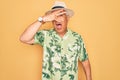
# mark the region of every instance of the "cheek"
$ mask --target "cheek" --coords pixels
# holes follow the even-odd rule
[[[68,22],[65,18],[64,21],[64,25],[67,25]]]

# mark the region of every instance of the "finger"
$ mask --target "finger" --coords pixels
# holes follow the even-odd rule
[[[62,13],[58,13],[57,16],[64,14],[66,14],[66,12],[60,12]]]
[[[55,13],[59,13],[64,11],[64,9],[59,9],[55,11]]]

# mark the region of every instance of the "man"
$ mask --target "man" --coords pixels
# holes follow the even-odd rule
[[[89,64],[88,56],[86,52],[86,50],[84,46],[83,40],[80,35],[75,32],[74,32],[67,27],[68,21],[70,17],[74,14],[72,10],[67,8],[64,2],[62,2],[56,1],[51,10],[46,12],[44,16],[38,18],[38,20],[31,24],[23,33],[20,38],[20,42],[21,41],[28,44],[40,44],[43,48],[44,49],[42,71],[42,80],[78,80],[78,61],[79,59],[82,63],[84,71],[85,71],[86,77],[87,80],[92,80],[91,75],[90,62]],[[54,28],[53,28],[49,30],[38,30],[43,23],[50,22],[50,20],[53,24]]]

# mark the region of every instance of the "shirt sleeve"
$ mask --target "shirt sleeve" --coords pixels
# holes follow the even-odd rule
[[[86,50],[83,39],[82,38],[81,36],[80,38],[80,43],[79,56],[79,60],[82,62],[88,59],[88,55],[86,51]]]
[[[44,30],[40,30],[39,32],[38,30],[34,36],[34,44],[40,44],[42,47],[44,45],[45,33],[45,31]]]

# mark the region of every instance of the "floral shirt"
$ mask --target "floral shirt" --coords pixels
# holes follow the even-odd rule
[[[75,32],[71,31],[73,30],[67,29],[67,30],[66,34],[65,34],[62,39],[59,35],[58,35],[54,29],[49,29],[51,30],[41,30],[36,33],[34,37],[34,44],[40,44],[43,48],[44,49],[43,52],[44,52],[43,57],[42,74],[42,80],[78,80],[78,60],[82,61],[86,61],[84,60],[88,59],[88,55],[87,55],[83,40],[79,34]]]

